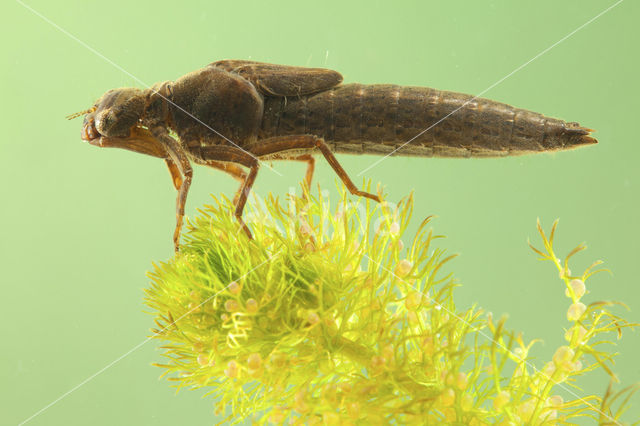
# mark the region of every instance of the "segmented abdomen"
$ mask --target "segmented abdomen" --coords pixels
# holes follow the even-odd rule
[[[595,143],[595,139],[588,137],[589,129],[505,104],[464,94],[421,87],[349,84],[316,94],[297,98],[266,98],[262,131],[264,136],[300,134],[313,134],[322,137],[336,152],[357,153],[447,157],[501,156],[570,148],[589,143]]]

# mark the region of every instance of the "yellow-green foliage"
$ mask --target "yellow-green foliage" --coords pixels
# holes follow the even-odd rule
[[[557,264],[569,298],[566,331],[567,345],[559,348],[547,364],[531,361],[528,353],[533,342],[524,342],[521,336],[505,329],[503,320],[496,321],[476,308],[457,310],[453,300],[454,281],[439,270],[450,258],[432,244],[436,238],[428,228],[429,219],[424,220],[412,242],[402,242],[411,215],[413,198],[408,197],[396,206],[351,200],[346,194],[334,208],[322,196],[306,201],[310,196],[280,201],[270,198],[262,208],[254,206],[252,228],[254,239],[249,241],[234,218],[229,200],[217,200],[190,223],[180,253],[168,262],[156,264],[146,301],[156,316],[155,337],[166,341],[164,368],[178,387],[206,388],[215,399],[220,414],[228,414],[226,422],[287,422],[337,424],[562,424],[577,416],[588,416],[613,425],[621,410],[614,414],[610,406],[633,392],[609,393],[603,398],[572,391],[575,398],[564,400],[556,392],[571,383],[574,377],[602,366],[608,373],[612,354],[600,348],[603,334],[619,331],[630,324],[610,313],[608,303],[581,303],[590,271],[574,277],[553,252],[553,229],[548,239],[539,227],[545,248],[537,253]]]

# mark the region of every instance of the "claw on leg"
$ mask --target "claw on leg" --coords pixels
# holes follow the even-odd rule
[[[176,217],[176,226],[173,237],[174,247],[176,253],[179,252],[179,246],[181,230],[183,222],[183,215],[177,214]]]
[[[250,170],[236,196],[237,200],[236,204],[235,217],[239,222],[244,231],[250,239],[252,239],[252,235],[250,230],[242,218],[242,214],[249,194],[254,183],[258,172],[259,164],[256,159],[253,164],[250,166]]]
[[[323,139],[317,138],[315,142],[316,147],[320,150],[327,161],[337,174],[350,192],[352,194],[368,198],[380,203],[382,200],[380,196],[359,190],[342,167]]]

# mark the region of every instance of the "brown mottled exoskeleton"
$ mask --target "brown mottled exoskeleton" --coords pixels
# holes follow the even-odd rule
[[[222,60],[173,81],[159,83],[148,89],[124,88],[107,91],[89,110],[74,114],[70,118],[85,114],[81,138],[96,146],[123,148],[164,159],[177,191],[177,223],[174,234],[174,246],[178,248],[186,198],[192,178],[191,162],[223,170],[242,182],[235,199],[235,215],[249,238],[251,233],[242,219],[242,212],[259,168],[259,160],[283,159],[307,162],[306,183],[310,184],[314,168],[313,151],[320,151],[351,193],[379,201],[379,196],[358,190],[333,153],[396,155],[428,157],[495,157],[567,149],[597,142],[589,135],[590,129],[501,103],[468,95],[420,87],[381,85],[341,84],[342,76],[333,70],[276,65],[242,60]]]

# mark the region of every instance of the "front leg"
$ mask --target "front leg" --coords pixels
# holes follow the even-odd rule
[[[168,133],[164,127],[159,126],[151,129],[151,131],[158,141],[162,143],[168,155],[168,159],[167,163],[173,179],[174,185],[178,191],[176,202],[176,226],[173,238],[176,253],[179,249],[179,243],[187,195],[189,190],[192,179],[192,169],[186,154],[179,143],[172,137]]]
[[[168,167],[172,180],[172,182],[176,190],[179,190],[182,185],[183,179],[182,181],[182,176],[177,165],[169,157],[165,158],[165,162]]]

